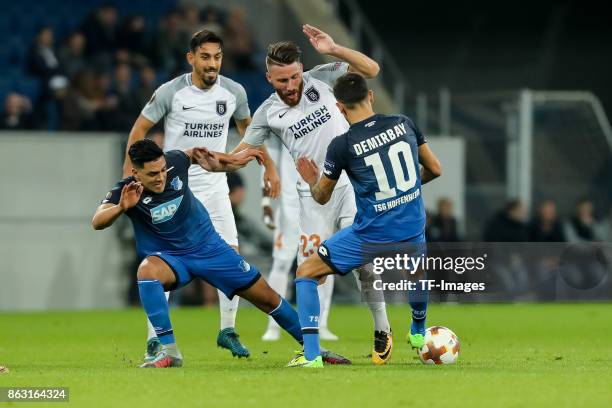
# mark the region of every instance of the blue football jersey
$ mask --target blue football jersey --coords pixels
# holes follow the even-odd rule
[[[425,226],[425,210],[421,195],[421,181],[418,157],[418,147],[427,141],[412,121],[403,115],[387,115],[377,114],[365,120],[352,124],[347,132],[333,139],[328,148],[323,173],[330,179],[339,179],[342,169],[346,171],[355,190],[357,213],[352,228],[365,239],[372,242],[397,242],[407,240],[422,233]]]
[[[145,257],[157,252],[165,252],[173,254],[187,253],[207,245],[221,244],[221,238],[214,229],[207,211],[201,203],[195,198],[188,185],[188,170],[191,163],[189,158],[183,151],[176,150],[165,153],[167,172],[167,178],[165,188],[162,194],[144,190],[137,205],[129,209],[125,214],[131,219],[134,228],[137,250],[140,257]],[[117,183],[102,202],[118,204],[123,186],[135,180],[132,176]]]

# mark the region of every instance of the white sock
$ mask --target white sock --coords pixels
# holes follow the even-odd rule
[[[320,302],[320,308],[319,327],[328,327],[328,319],[331,303],[333,293],[334,283],[334,275],[327,275],[326,280],[324,284],[318,286],[318,291]]]
[[[236,316],[240,297],[234,296],[232,300],[228,299],[222,291],[218,290],[219,303],[220,311],[220,326],[221,330],[228,328],[234,328],[235,326]]]
[[[157,337],[157,335],[151,323],[147,317],[147,341],[151,339],[152,338]],[[166,300],[169,301],[170,291],[166,291],[168,292],[165,292]]]
[[[386,305],[384,301],[377,301],[371,300],[366,302],[369,308],[373,318],[375,331],[383,331],[387,333],[391,331],[386,311]],[[372,287],[372,283],[374,279],[374,275],[372,271],[370,271],[365,268],[359,268],[353,271],[359,289],[363,294],[361,281],[365,282],[368,287]],[[375,295],[382,296],[381,292]],[[367,294],[365,297],[367,299]]]
[[[287,260],[277,258],[273,258],[273,262],[271,270],[267,280],[270,287],[277,292],[280,296],[285,297],[287,290],[290,270],[293,263],[293,259]],[[269,316],[268,329],[276,328],[280,329],[280,327],[276,321],[271,317]]]
[[[182,358],[182,356],[176,344],[177,343],[171,343],[169,344],[163,345],[163,346],[166,350],[168,354],[169,355],[175,357]]]
[[[374,322],[374,329],[377,331],[383,331],[389,334],[391,330],[386,311],[386,306],[385,302],[368,302],[367,304],[371,312]]]

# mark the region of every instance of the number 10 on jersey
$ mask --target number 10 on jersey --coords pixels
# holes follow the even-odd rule
[[[406,192],[416,185],[417,178],[416,167],[413,159],[411,145],[403,140],[392,145],[387,152],[387,157],[391,164],[392,169],[395,182],[395,186],[391,187],[389,183],[389,179],[385,170],[380,152],[375,153],[364,158],[366,165],[371,166],[374,172],[379,187],[379,191],[374,194],[377,201],[388,199],[397,196],[397,188],[402,192]],[[408,174],[405,174],[402,162],[403,162]]]

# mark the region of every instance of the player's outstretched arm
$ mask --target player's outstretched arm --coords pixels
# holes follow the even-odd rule
[[[311,44],[319,53],[332,56],[346,62],[350,65],[349,70],[360,74],[367,78],[372,78],[378,75],[380,69],[378,63],[364,54],[355,50],[336,44],[332,37],[316,27],[307,24],[303,26],[303,32],[308,38]]]
[[[133,181],[132,182],[123,186],[118,204],[114,204],[108,203],[100,205],[96,211],[92,220],[92,225],[95,230],[102,230],[112,225],[123,213],[137,204],[144,189],[140,183]]]
[[[129,147],[134,143],[139,140],[144,139],[148,131],[153,127],[155,123],[146,118],[141,114],[137,119],[132,128],[130,132],[127,144],[126,149],[123,167],[123,177],[128,177],[131,173],[131,162],[128,155]]]
[[[330,199],[336,184],[337,184],[337,180],[330,179],[324,175],[319,179],[319,172],[317,164],[311,159],[304,157],[302,157],[297,160],[296,165],[298,171],[304,180],[309,184],[313,199],[320,204],[326,204]]]
[[[418,154],[419,156],[419,163],[422,165],[421,170],[421,184],[425,184],[434,179],[441,176],[442,170],[440,162],[433,152],[428,146],[427,143],[424,143],[419,146]]]
[[[272,230],[276,229],[275,216],[270,197],[267,196],[265,189],[262,189],[262,198],[261,202],[262,212],[262,219],[264,223],[268,229]],[[266,145],[267,150],[270,157],[277,165],[281,162],[282,152],[283,146],[277,137],[276,139],[271,139],[270,143]]]
[[[263,155],[260,150],[252,148],[247,149],[234,153],[229,154],[211,151],[206,148],[199,147],[184,151],[190,157],[193,164],[198,164],[207,171],[214,172],[233,172],[245,166],[251,161],[255,159],[261,165],[263,161]]]
[[[280,192],[280,178],[276,169],[275,164],[264,145],[256,146],[250,144],[243,141],[241,141],[239,145],[231,151],[232,154],[247,149],[256,149],[262,151],[262,161],[260,164],[264,166],[264,194],[273,199],[279,198]]]

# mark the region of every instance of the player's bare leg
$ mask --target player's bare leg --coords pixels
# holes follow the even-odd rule
[[[259,278],[250,288],[237,293],[242,297],[250,302],[264,313],[269,314],[278,307],[281,300],[281,296],[271,288],[263,278]]]
[[[241,358],[242,357],[248,358],[250,355],[249,349],[241,343],[239,336],[235,329],[236,316],[240,298],[236,295],[230,300],[222,291],[218,290],[219,305],[220,311],[220,330],[218,334],[217,341],[218,346],[229,350],[233,356]],[[234,245],[230,245],[235,251],[239,253],[239,247]]]
[[[176,282],[176,278],[170,267],[159,257],[151,256],[144,259],[140,265],[137,274],[140,297],[144,308],[150,321],[153,325],[161,345],[153,360],[146,362],[141,365],[142,368],[158,368],[181,367],[183,362],[182,356],[176,345],[172,328],[169,316],[169,309],[167,300],[164,294],[164,289],[170,289]]]

